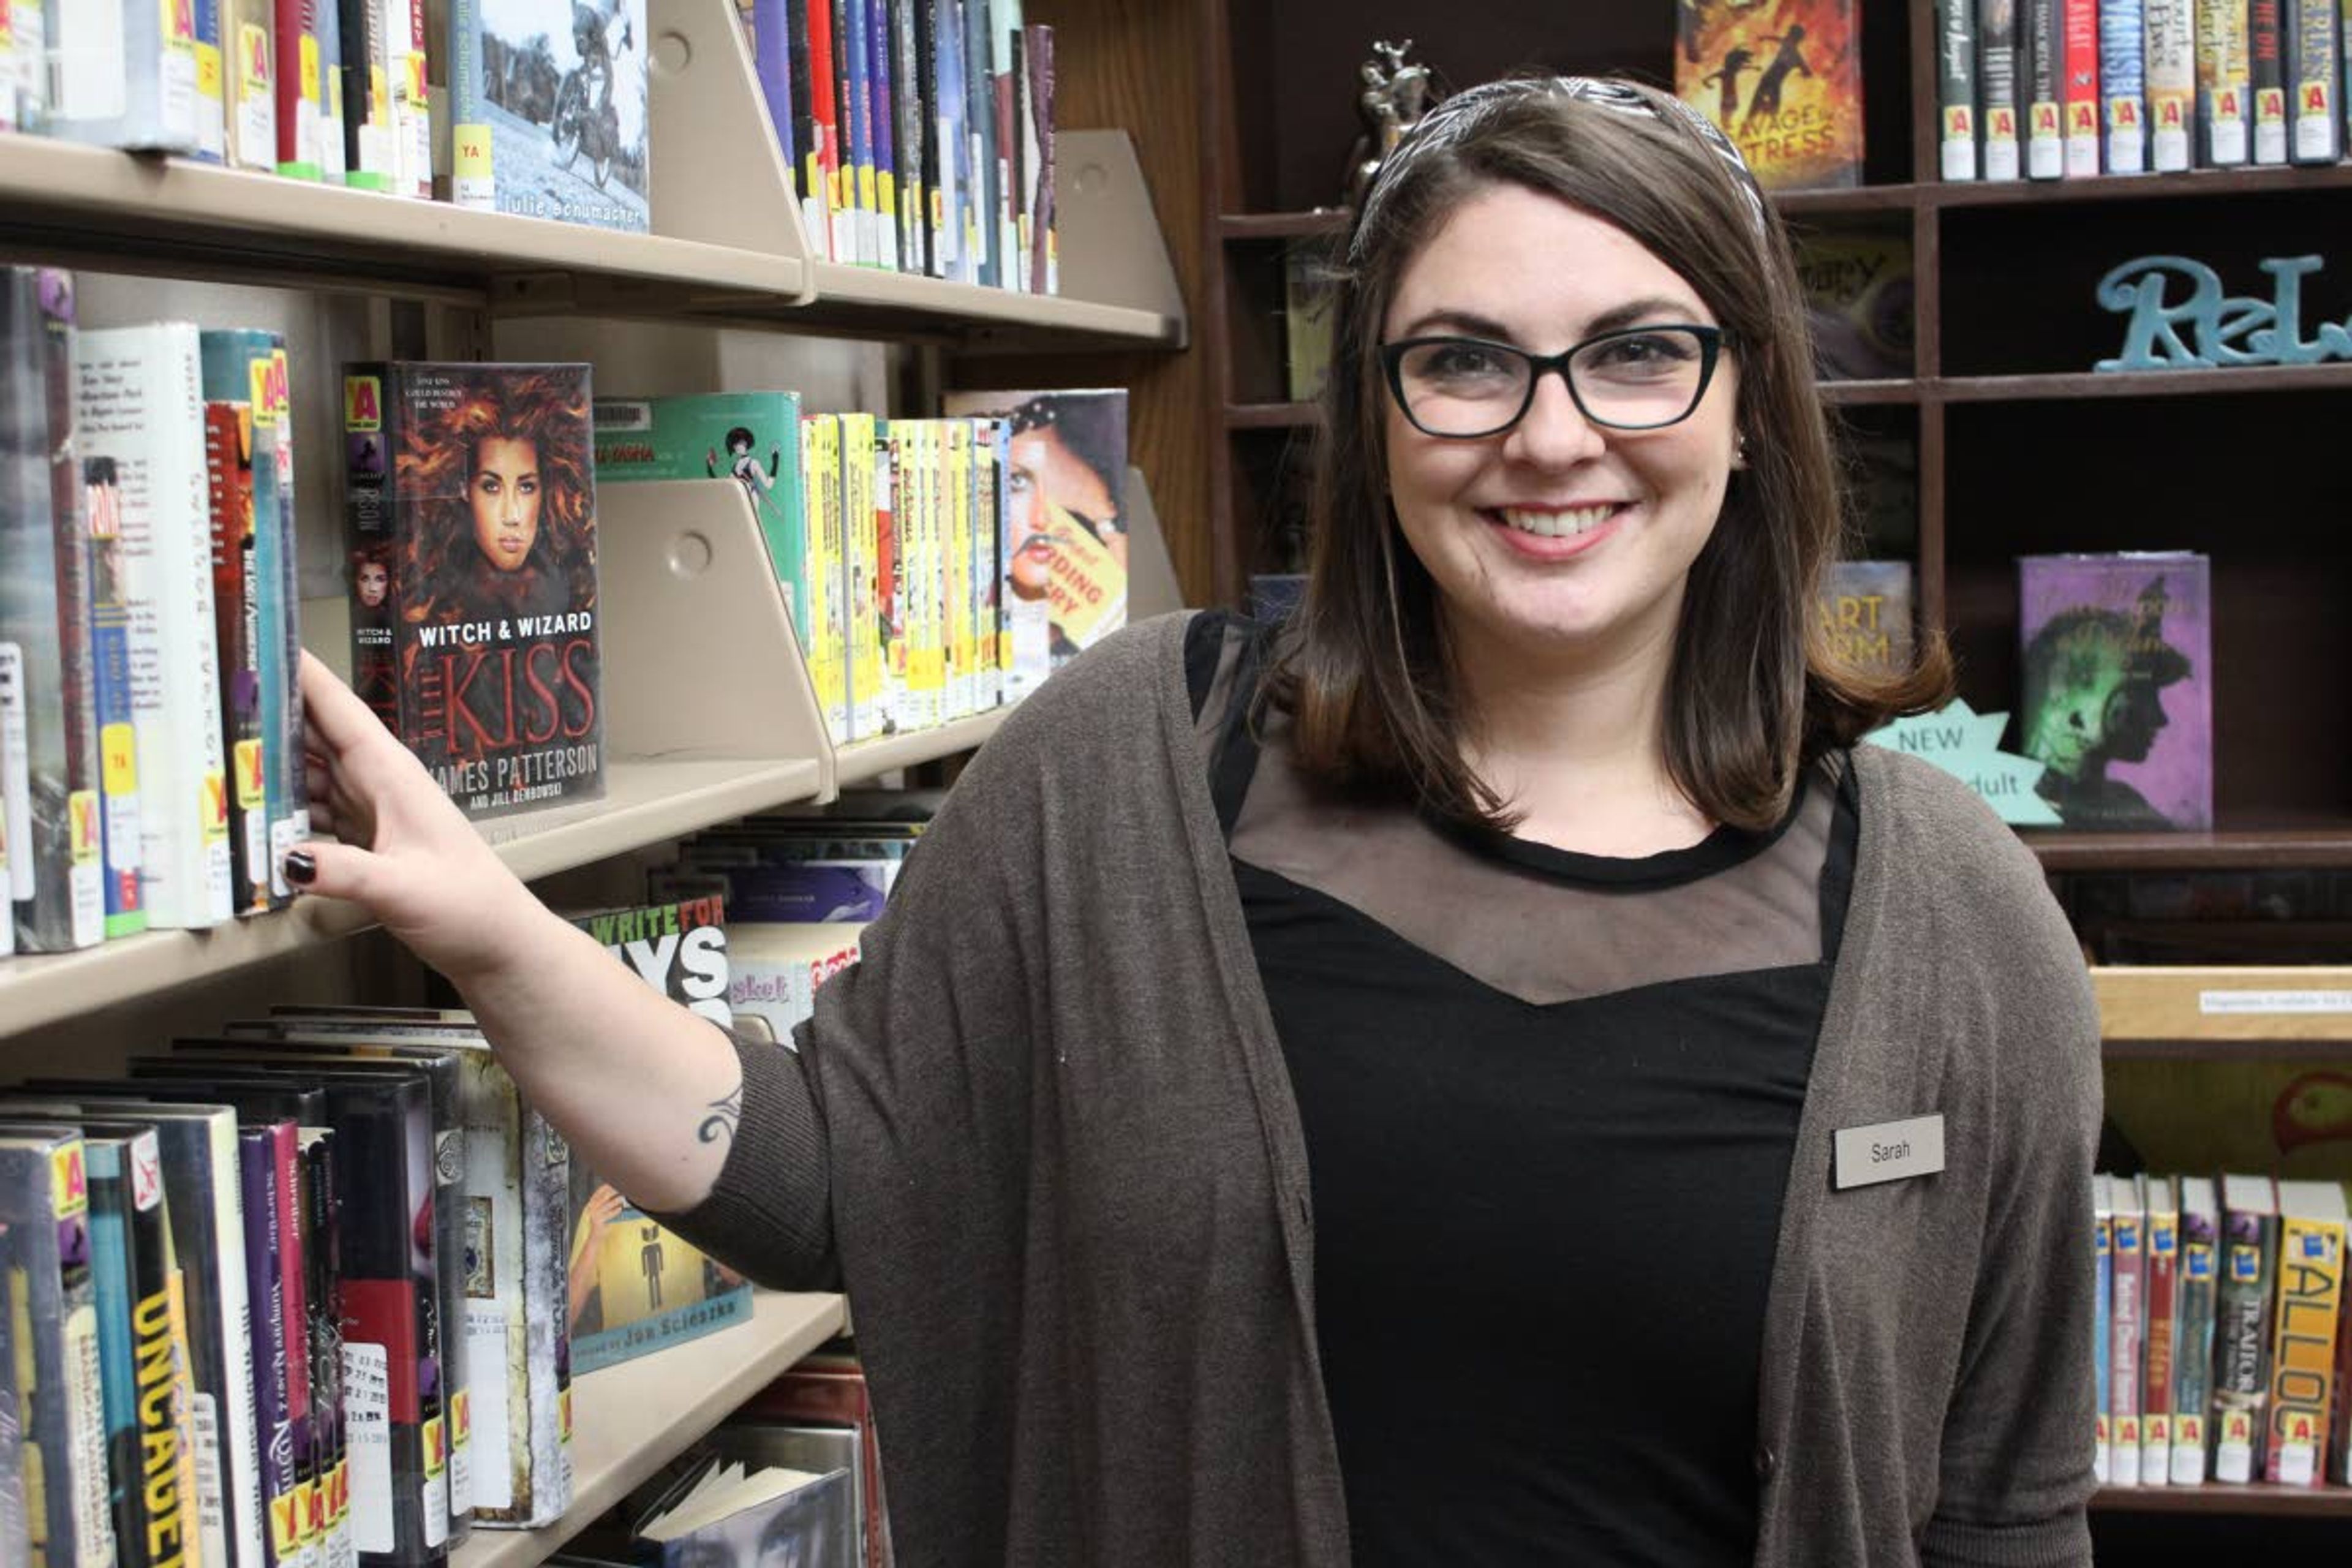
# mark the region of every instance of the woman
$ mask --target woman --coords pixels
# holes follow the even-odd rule
[[[1308,604],[1277,640],[1206,616],[1138,626],[1056,676],[975,759],[793,1053],[740,1047],[618,977],[518,886],[315,671],[322,795],[345,845],[306,849],[295,870],[318,890],[359,897],[464,989],[520,1079],[601,1170],[757,1279],[846,1283],[884,1434],[895,1542],[908,1563],[2086,1563],[2092,1405],[2088,1179],[2099,1095],[2095,1018],[2079,960],[2029,854],[1955,781],[1853,740],[1891,711],[1940,696],[1942,668],[1887,689],[1829,668],[1806,611],[1837,524],[1829,458],[1788,247],[1728,144],[1647,89],[1571,79],[1481,88],[1442,104],[1385,166],[1360,215],[1340,296]]]

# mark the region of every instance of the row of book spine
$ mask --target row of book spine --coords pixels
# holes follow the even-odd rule
[[[173,153],[225,165],[423,198],[433,195],[432,128],[426,74],[426,0],[188,0],[158,7],[149,0],[12,0],[0,68],[0,127],[133,150]]]
[[[2219,1177],[2098,1175],[2094,1183],[2098,1407],[2095,1465],[2099,1480],[2117,1487],[2266,1481],[2302,1488],[2352,1481],[2352,1424],[2344,1392],[2352,1365],[2352,1336],[2341,1332],[2347,1212],[2344,1188],[2336,1184],[2228,1173]]]
[[[1937,0],[1941,177],[1948,181],[2070,178],[2243,165],[2332,163],[2342,157],[2347,132],[2347,37],[2335,0]]]
[[[831,737],[842,743],[924,730],[1016,702],[1050,673],[1050,635],[1041,605],[1022,601],[1012,588],[1013,506],[1009,424],[1002,418],[890,419],[866,413],[801,414],[796,394],[760,394],[777,408],[772,452],[742,455],[759,472],[761,517]],[[672,470],[631,459],[639,447],[618,420],[660,418],[665,399],[647,404],[598,404],[598,478],[606,481],[666,476]]]
[[[10,1474],[22,1479],[28,1555],[39,1568],[205,1564],[218,1568],[395,1568],[442,1562],[476,1523],[525,1529],[551,1522],[570,1504],[570,1412],[564,1288],[565,1147],[518,1093],[477,1031],[314,1011],[255,1021],[130,1062],[128,1079],[41,1079],[0,1096],[0,1210],[18,1303],[0,1332],[26,1419]]]
[[[294,440],[286,347],[275,333],[173,323],[79,331],[70,274],[16,268],[0,277],[0,739],[11,944],[16,952],[62,952],[154,928],[197,929],[281,906],[291,897],[279,861],[310,831],[301,754],[300,635],[294,521]]]
[[[1055,208],[1055,61],[1053,27],[1024,22],[1021,0],[740,0],[747,5],[759,79],[803,208],[805,228],[816,253],[830,260],[1034,293],[1058,293],[1057,233]]]

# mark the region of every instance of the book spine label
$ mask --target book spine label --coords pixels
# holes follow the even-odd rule
[[[2152,168],[2158,172],[2181,172],[2191,165],[2195,68],[2193,0],[2144,0],[2147,122]]]
[[[2101,170],[2101,81],[2099,0],[2062,0],[2064,57],[2063,99],[2064,110],[2064,175],[2069,178],[2095,176]]]
[[[2199,161],[2209,166],[2240,166],[2250,160],[2251,83],[2248,11],[2246,0],[2198,0],[2194,9],[2196,35],[2197,118],[2204,131]]]

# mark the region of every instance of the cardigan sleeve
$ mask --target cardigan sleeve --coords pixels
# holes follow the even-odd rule
[[[1932,1568],[1967,1564],[2000,1568],[2091,1563],[2087,1518],[2095,1432],[2095,1274],[2090,1184],[2103,1107],[2098,1017],[2081,956],[2029,853],[2004,834],[1998,858],[2015,860],[2012,896],[2004,900],[2009,962],[1993,980],[2004,995],[1995,1042],[1997,1162],[1977,1279],[1944,1433],[1937,1503],[1920,1541],[1922,1561]]]

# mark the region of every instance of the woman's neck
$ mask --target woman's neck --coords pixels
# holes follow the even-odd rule
[[[1671,636],[1662,645],[1629,649],[1605,661],[1537,667],[1509,651],[1456,638],[1454,670],[1465,703],[1465,760],[1519,819],[1517,836],[1576,852],[1633,858],[1688,847],[1705,838],[1714,826],[1673,784],[1664,762],[1664,721],[1672,650]]]

